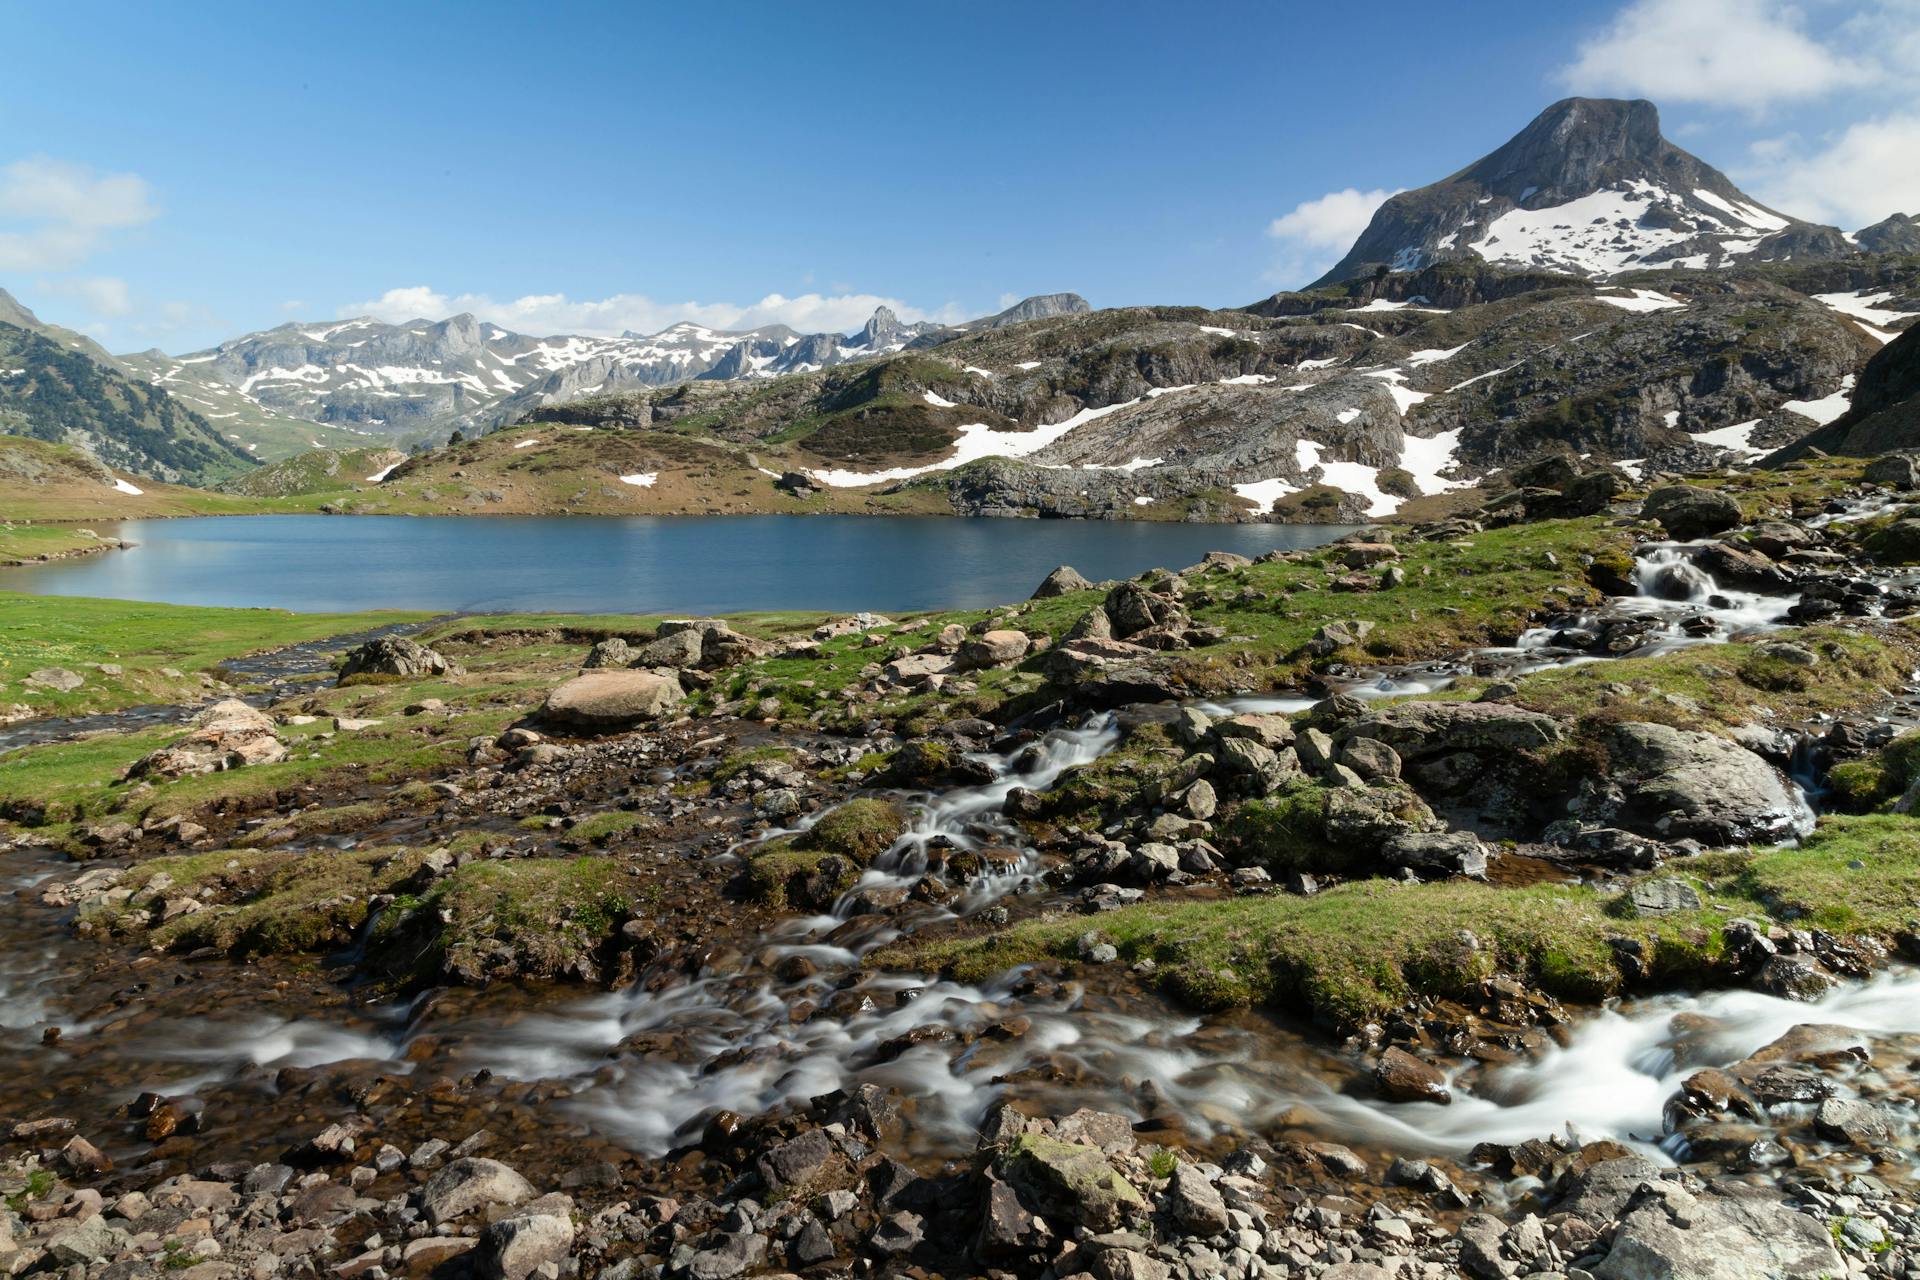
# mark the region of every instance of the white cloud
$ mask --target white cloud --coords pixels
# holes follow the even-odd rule
[[[564,294],[528,295],[505,302],[475,293],[449,295],[424,285],[389,289],[378,298],[344,305],[335,313],[342,318],[367,315],[395,323],[421,318],[438,319],[465,312],[514,331],[540,336],[557,334],[614,335],[626,330],[650,334],[685,319],[718,329],[739,330],[782,322],[802,332],[850,332],[863,326],[878,306],[889,306],[905,322],[932,320],[951,322],[968,318],[955,303],[930,311],[884,296],[851,293],[829,296],[813,293],[790,297],[775,292],[750,305],[694,302],[662,303],[639,294],[620,294],[599,300],[571,299]]]
[[[1560,71],[1560,80],[1575,93],[1631,94],[1666,102],[1686,101],[1756,110],[1775,102],[1814,98],[1873,79],[1877,71],[1820,43],[1804,30],[1799,10],[1778,0],[1636,0],[1619,13],[1607,29],[1580,44],[1574,61]]]
[[[1293,210],[1270,221],[1266,234],[1283,245],[1278,259],[1266,274],[1270,281],[1284,286],[1296,286],[1322,273],[1348,251],[1383,202],[1403,189],[1362,191],[1348,187],[1296,205]]]
[[[75,299],[87,308],[95,318],[129,316],[135,308],[128,286],[124,280],[114,277],[67,277],[53,280],[42,281],[40,287],[46,292]]]
[[[0,169],[0,270],[54,270],[72,266],[100,248],[110,232],[142,225],[158,215],[145,180],[133,174],[107,174],[43,156],[16,161]]]
[[[1920,213],[1920,113],[1899,113],[1852,124],[1820,145],[1810,146],[1793,137],[1766,140],[1753,148],[1754,166],[1749,180],[1756,195],[1768,204],[1806,218],[1830,223],[1852,230],[1877,221],[1894,212]]]

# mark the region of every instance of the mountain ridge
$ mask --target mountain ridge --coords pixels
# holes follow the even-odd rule
[[[1646,100],[1575,98],[1555,102],[1500,147],[1440,181],[1388,197],[1343,258],[1309,288],[1388,271],[1417,270],[1436,262],[1472,257],[1498,265],[1540,268],[1600,278],[1649,267],[1724,267],[1740,262],[1807,261],[1867,252],[1839,230],[1781,213],[1746,195],[1719,170],[1663,137],[1657,108]],[[1920,231],[1897,215],[1863,232],[1887,250],[1920,243]]]

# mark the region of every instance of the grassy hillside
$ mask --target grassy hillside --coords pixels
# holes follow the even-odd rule
[[[113,465],[145,477],[209,484],[255,465],[247,450],[223,438],[208,422],[151,384],[129,377],[80,350],[63,347],[42,334],[0,322],[0,431],[83,447]]]
[[[0,435],[0,529],[19,529],[34,521],[104,521],[127,518],[213,514],[236,514],[258,509],[258,504],[240,498],[155,481],[108,467],[76,447],[15,435]],[[117,481],[141,491],[135,495],[115,487]]]

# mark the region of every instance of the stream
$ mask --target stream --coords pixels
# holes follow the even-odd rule
[[[73,1109],[151,1089],[179,1096],[237,1084],[262,1091],[275,1070],[361,1062],[393,1074],[431,1069],[561,1085],[554,1107],[631,1150],[656,1157],[696,1140],[716,1112],[754,1116],[864,1082],[897,1088],[907,1101],[913,1149],[931,1158],[971,1150],[981,1120],[999,1101],[1031,1099],[1055,1115],[1082,1105],[1120,1113],[1193,1144],[1286,1130],[1406,1155],[1462,1155],[1477,1142],[1515,1142],[1560,1133],[1628,1142],[1665,1161],[1687,1153],[1663,1138],[1662,1107],[1683,1077],[1702,1066],[1733,1063],[1801,1022],[1839,1023],[1886,1039],[1865,1080],[1920,1052],[1920,973],[1901,967],[1807,1005],[1741,991],[1645,1000],[1588,1014],[1545,1054],[1457,1079],[1454,1105],[1390,1104],[1371,1095],[1351,1062],[1315,1031],[1260,1012],[1208,1018],[1185,1012],[1119,978],[1060,983],[1019,969],[980,986],[862,969],[861,957],[908,931],[1003,904],[1032,906],[1045,891],[1040,858],[1001,811],[1011,788],[1045,791],[1070,769],[1099,759],[1123,737],[1117,714],[1102,712],[1009,755],[977,753],[992,781],[917,798],[911,827],[826,914],[783,919],[732,969],[649,975],[623,991],[581,997],[520,990],[442,992],[404,1004],[359,1004],[320,973],[294,979],[245,965],[220,982],[175,957],[140,956],[146,985],[171,985],[168,1017],[106,999],[128,976],[95,942],[73,940],[62,914],[36,907],[8,912],[0,963],[0,1068],[18,1083],[10,1102]],[[1630,595],[1608,610],[1646,623],[1640,656],[1780,627],[1794,598],[1723,589],[1691,559],[1689,543],[1642,547]],[[1594,619],[1570,615],[1525,632],[1514,646],[1353,679],[1342,691],[1364,699],[1434,692],[1464,675],[1509,675],[1605,659],[1564,643]],[[1005,850],[948,902],[900,918],[859,915],[859,902],[940,875],[945,851]],[[71,865],[30,847],[0,853],[0,883],[20,896]],[[1212,714],[1301,711],[1315,699],[1274,694],[1200,704]],[[249,674],[269,680],[300,674],[269,662]],[[0,750],[26,743],[0,734]]]

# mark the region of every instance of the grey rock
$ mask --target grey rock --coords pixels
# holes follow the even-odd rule
[[[422,1212],[431,1224],[439,1225],[477,1209],[493,1205],[519,1205],[533,1198],[535,1189],[519,1173],[501,1162],[481,1157],[457,1159],[434,1174],[423,1187],[421,1194]]]
[[[1787,1206],[1768,1191],[1729,1183],[1712,1185],[1696,1196],[1674,1183],[1663,1183],[1636,1198],[1621,1218],[1605,1258],[1591,1269],[1597,1280],[1755,1280],[1761,1276],[1781,1280],[1809,1280],[1847,1274],[1847,1267],[1822,1223]]]
[[[463,669],[437,651],[405,637],[387,636],[377,638],[351,651],[339,671],[341,681],[357,675],[380,675],[414,679],[461,674]]]

